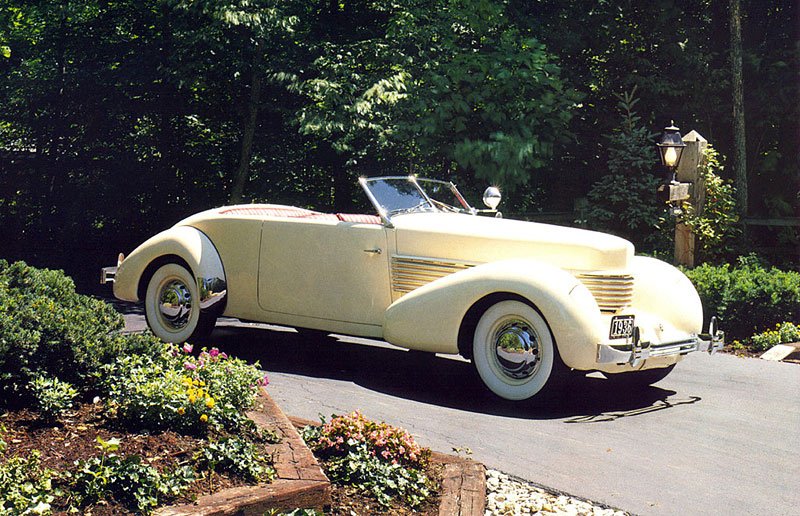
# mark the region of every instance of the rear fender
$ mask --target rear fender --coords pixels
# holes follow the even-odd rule
[[[214,245],[204,233],[190,226],[175,226],[152,237],[140,245],[122,261],[118,268],[114,285],[114,296],[120,299],[130,301],[141,301],[148,281],[157,268],[166,263],[178,263],[187,267],[196,279],[200,298],[201,311],[212,312],[218,315],[223,312],[227,293],[227,283],[222,261]]]
[[[515,259],[488,263],[455,273],[432,282],[400,298],[385,311],[384,338],[389,342],[406,348],[439,353],[459,353],[458,341],[459,330],[472,309],[491,296],[521,297],[529,302],[542,314],[549,326],[564,362],[570,367],[587,368],[594,364],[597,343],[601,337],[597,334],[599,310],[591,294],[575,277],[563,270],[535,260]],[[477,318],[482,314],[471,311]]]

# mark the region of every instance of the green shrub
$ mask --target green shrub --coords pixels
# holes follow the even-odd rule
[[[331,480],[344,484],[353,484],[375,496],[378,502],[385,506],[396,496],[412,507],[417,507],[430,496],[430,481],[423,471],[430,457],[430,450],[420,447],[406,431],[389,425],[368,420],[357,411],[345,416],[334,416],[331,421],[320,426],[305,427],[303,437],[312,449],[323,459],[326,472]]]
[[[100,366],[123,354],[149,350],[158,340],[147,335],[131,336],[117,333],[123,326],[123,318],[109,305],[101,301],[76,293],[74,283],[60,271],[32,268],[21,262],[10,264],[0,259],[0,405],[10,402],[25,403],[31,400],[26,394],[26,385],[38,375],[61,378],[83,392],[92,390]]]
[[[724,168],[718,153],[710,144],[706,149],[700,168],[705,187],[705,198],[702,214],[698,215],[695,211],[692,203],[688,201],[682,203],[683,214],[678,217],[678,221],[687,224],[696,236],[698,255],[702,261],[711,261],[718,263],[730,255],[733,249],[733,242],[742,233],[738,224],[739,218],[736,209],[735,190],[730,181],[723,180],[720,174]]]
[[[268,463],[267,458],[259,454],[252,442],[237,436],[232,436],[208,443],[205,447],[196,454],[195,459],[199,467],[211,471],[227,471],[246,480],[255,482],[271,480],[275,475],[275,471]]]
[[[800,342],[800,327],[790,322],[785,322],[777,324],[773,330],[768,330],[758,334],[753,335],[750,340],[750,347],[755,351],[765,351],[777,345],[798,342]]]
[[[721,326],[729,340],[743,340],[767,328],[771,328],[784,321],[797,321],[800,317],[800,273],[764,267],[752,256],[739,258],[737,265],[732,268],[727,264],[716,266],[706,264],[684,271],[695,286],[702,300],[706,321],[713,315],[718,315],[721,320]]]
[[[102,451],[101,455],[76,463],[77,471],[71,475],[71,492],[79,506],[83,507],[111,497],[131,510],[149,514],[159,505],[180,495],[195,478],[191,467],[181,466],[172,471],[161,473],[152,466],[142,464],[139,456],[122,457],[116,454],[120,443],[116,438],[105,441],[98,437],[98,448]]]
[[[239,359],[229,357],[215,348],[209,351],[202,351],[198,357],[191,355],[192,347],[187,344],[181,348],[172,344],[162,344],[161,352],[155,355],[131,355],[120,357],[114,363],[104,367],[103,389],[118,420],[136,428],[152,430],[169,429],[184,433],[203,435],[211,428],[225,428],[232,431],[253,430],[252,423],[243,413],[254,405],[258,392],[258,386],[266,384],[266,378],[256,365],[250,365]]]
[[[34,401],[34,408],[39,411],[42,418],[47,421],[54,421],[58,419],[73,407],[73,402],[79,393],[69,383],[61,381],[57,378],[49,378],[38,374],[29,384],[29,389],[32,394]]]
[[[40,455],[39,451],[34,451],[26,457],[13,457],[0,464],[0,515],[23,514],[51,514],[51,504],[57,496],[61,496],[61,490],[55,489],[52,482],[60,477],[55,471],[42,467],[40,461]]]

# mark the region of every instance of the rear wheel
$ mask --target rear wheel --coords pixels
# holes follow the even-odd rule
[[[676,364],[673,364],[668,367],[629,372],[625,373],[608,374],[603,373],[609,381],[613,382],[615,386],[636,388],[637,387],[646,387],[656,383],[663,379],[672,372]]]
[[[145,297],[145,311],[148,324],[154,334],[165,342],[178,343],[207,337],[215,327],[216,317],[200,312],[199,293],[197,284],[192,275],[186,268],[179,264],[169,263],[158,268],[148,282]]]
[[[541,392],[546,386],[552,387],[565,368],[559,356],[553,339],[545,320],[535,309],[523,302],[512,300],[497,302],[486,310],[479,320],[474,333],[473,344],[473,362],[484,384],[496,395],[509,400],[525,400]]]

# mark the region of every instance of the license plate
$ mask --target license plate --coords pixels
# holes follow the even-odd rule
[[[613,339],[626,338],[632,336],[634,325],[634,315],[623,315],[621,316],[613,316],[611,320],[609,339]]]

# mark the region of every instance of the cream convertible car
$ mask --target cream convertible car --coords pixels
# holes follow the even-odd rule
[[[662,379],[687,353],[721,349],[723,337],[712,323],[708,333],[701,334],[703,315],[700,300],[690,281],[674,267],[654,259],[634,256],[634,246],[624,239],[596,232],[478,215],[452,184],[412,177],[361,178],[360,183],[379,216],[322,213],[294,207],[266,204],[238,205],[209,210],[186,219],[143,243],[127,257],[120,255],[118,266],[103,269],[103,282],[114,280],[114,296],[127,301],[144,301],[148,325],[164,341],[181,342],[211,331],[218,315],[335,333],[380,338],[406,349],[460,355],[471,359],[486,386],[498,396],[513,400],[528,399],[572,370],[604,372],[607,377],[645,385]],[[490,187],[484,200],[495,209],[500,193]]]

